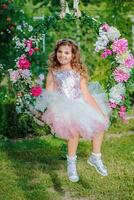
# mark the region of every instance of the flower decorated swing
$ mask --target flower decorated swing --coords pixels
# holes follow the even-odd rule
[[[106,23],[100,22],[93,18],[79,11],[79,0],[74,0],[74,11],[72,15],[69,10],[67,2],[63,0],[61,0],[61,12],[58,16],[57,14],[45,18],[43,23],[45,24],[45,30],[48,30],[51,24],[51,20],[55,25],[58,20],[65,20],[69,15],[69,19],[73,18],[79,18],[80,21],[84,21],[89,24],[97,30],[97,34],[98,36],[94,45],[96,53],[101,53],[101,59],[106,59],[110,56],[112,61],[111,63],[112,73],[109,78],[109,84],[107,85],[107,89],[109,105],[113,111],[111,116],[115,117],[119,116],[121,119],[125,120],[126,111],[128,110],[127,103],[131,95],[127,92],[127,88],[131,81],[134,74],[134,57],[128,47],[128,42],[125,38],[121,38],[121,34],[115,27],[111,26]],[[30,30],[30,36],[24,38],[14,37],[15,47],[19,53],[19,57],[16,60],[16,64],[14,68],[9,70],[10,78],[16,93],[16,109],[18,113],[22,113],[26,112],[30,104],[34,105],[37,97],[42,93],[43,87],[44,75],[40,74],[36,79],[32,70],[32,59],[36,54],[39,50],[38,45],[42,38],[41,37],[37,38],[33,33],[32,26],[26,23],[22,24],[17,26],[17,30],[21,32],[23,28]]]

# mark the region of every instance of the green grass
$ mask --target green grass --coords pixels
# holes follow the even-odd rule
[[[86,162],[88,155],[91,151],[91,142],[80,140],[78,151],[78,170],[80,177],[80,181],[77,183],[72,183],[68,181],[66,174],[66,145],[65,141],[49,136],[30,139],[13,141],[9,140],[3,141],[1,139],[0,146],[0,200],[71,200],[111,200],[132,200],[134,196],[134,178],[133,174],[134,166],[134,135],[129,135],[117,137],[111,137],[107,134],[104,141],[102,150],[104,159],[109,171],[109,177],[103,177],[96,172],[93,168],[89,166]]]

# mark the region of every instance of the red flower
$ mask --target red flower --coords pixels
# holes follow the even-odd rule
[[[8,7],[8,5],[6,4],[2,4],[2,8],[5,9],[9,8]]]
[[[35,51],[39,51],[39,48],[37,47],[34,48]]]
[[[17,64],[20,69],[29,69],[31,64],[28,59],[24,56],[21,56]]]
[[[33,86],[30,91],[32,95],[32,96],[37,97],[42,93],[42,88],[39,86]]]
[[[120,117],[124,120],[125,120],[126,114],[126,106],[121,106],[118,114],[119,114]]]
[[[14,26],[9,26],[9,29],[12,30],[14,29]]]

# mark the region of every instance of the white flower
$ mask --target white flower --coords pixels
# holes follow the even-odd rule
[[[13,41],[17,41],[19,38],[16,36],[15,35],[12,39]]]
[[[16,104],[16,111],[18,114],[22,113],[22,111],[23,105]]]
[[[110,41],[113,41],[119,38],[121,35],[119,31],[119,30],[114,27],[110,26],[107,32],[107,36]]]
[[[22,29],[21,25],[19,25],[15,28],[18,30],[22,30]]]
[[[98,37],[98,39],[95,44],[96,47],[95,50],[98,51],[105,49],[107,45],[109,42],[108,38],[104,35],[102,37]]]
[[[116,69],[122,70],[124,73],[130,74],[131,70],[131,69],[126,67],[123,65],[119,65]]]
[[[24,21],[22,23],[24,28],[26,28],[28,25],[28,23]]]
[[[31,75],[31,74],[30,70],[26,69],[22,69],[24,70],[20,70],[21,76],[22,78],[26,79],[30,77]]]
[[[27,99],[27,101],[31,100],[31,95],[29,94],[25,94],[24,97],[26,101]]]
[[[42,85],[45,77],[44,78],[44,74],[40,74],[37,80],[36,81],[37,84]]]
[[[30,48],[28,46],[25,48],[25,52],[29,52]]]
[[[16,105],[23,105],[22,98],[19,96],[17,96],[16,103]]]
[[[100,27],[99,32],[100,37],[101,36],[105,36],[103,35],[107,36],[107,32],[102,29],[102,27]]]
[[[3,70],[3,64],[0,64],[0,70]]]
[[[127,51],[121,54],[116,56],[115,58],[117,63],[122,64],[124,64],[124,61],[129,57],[130,53],[131,52]]]
[[[39,77],[40,80],[43,81],[45,77],[44,78],[44,74],[40,74]]]
[[[7,29],[6,29],[8,33],[11,33],[11,30]]]
[[[110,89],[109,98],[110,96],[110,101],[113,102],[117,103],[118,105],[122,100],[122,96],[125,95],[125,88],[123,84],[122,83],[118,83],[118,84],[114,86]]]
[[[30,32],[33,31],[33,28],[30,24],[28,27],[28,31]]]
[[[23,48],[24,46],[24,44],[19,41],[21,40],[17,40],[16,43],[15,49],[16,48]]]
[[[8,69],[10,75],[10,79],[14,84],[20,77],[19,72],[16,70],[9,69],[9,71]]]
[[[24,14],[24,10],[22,9],[19,11]]]

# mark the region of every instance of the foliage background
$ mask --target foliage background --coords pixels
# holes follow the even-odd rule
[[[59,0],[47,0],[43,1],[37,0],[26,0],[22,1],[18,0],[0,0],[0,17],[2,21],[0,28],[0,38],[1,42],[0,55],[0,63],[5,65],[5,69],[11,68],[14,66],[16,55],[12,45],[12,39],[16,33],[16,25],[24,20],[30,23],[38,33],[42,33],[46,30],[43,29],[42,20],[34,21],[32,17],[39,16],[49,16],[54,14],[54,12],[60,12]],[[42,42],[40,45],[40,51],[38,56],[35,60],[35,70],[42,71],[46,74],[47,72],[47,62],[49,53],[51,52],[54,46],[56,40],[61,38],[68,37],[73,39],[77,41],[80,45],[82,58],[88,68],[91,79],[94,80],[100,81],[105,89],[105,85],[108,80],[108,76],[111,72],[110,67],[111,69],[110,62],[105,60],[100,59],[100,55],[97,55],[94,51],[94,47],[93,45],[96,39],[96,34],[94,30],[90,27],[83,23],[83,25],[79,25],[79,20],[68,20],[68,22],[60,21],[55,25],[47,31],[46,38],[46,49],[44,53],[42,50]],[[132,49],[132,25],[133,23],[131,19],[133,15],[134,11],[134,5],[133,1],[115,0],[80,0],[80,10],[84,12],[88,15],[94,17],[94,18],[107,23],[118,28],[123,36],[128,40],[129,44],[129,48]],[[26,136],[26,134],[38,132],[31,127],[31,123],[27,117],[25,120],[25,130],[22,126],[23,123],[18,126],[19,123],[15,120],[21,120],[17,118],[14,110],[13,91],[11,86],[7,78],[3,78],[3,74],[1,73],[0,95],[1,109],[1,113],[0,132],[6,136],[11,137],[17,137]],[[70,0],[68,1],[70,10],[71,11],[73,7],[73,1]],[[7,8],[3,8],[3,4],[7,4]],[[12,107],[8,108],[8,104],[12,105],[10,106]],[[132,91],[132,96],[133,98],[134,91]],[[13,111],[9,113],[8,109],[11,110]],[[8,95],[5,101],[5,95]],[[26,130],[30,130],[29,132]]]

